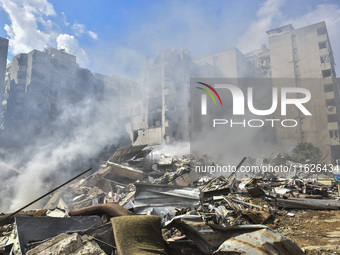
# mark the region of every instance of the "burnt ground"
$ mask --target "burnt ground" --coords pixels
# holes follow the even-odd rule
[[[275,220],[273,224],[268,224],[268,226],[274,229],[297,243],[301,249],[305,250],[306,254],[311,255],[318,254],[316,255],[336,254],[340,254],[340,210],[334,210],[328,211],[324,210],[292,210],[288,211],[296,216],[292,217],[287,215],[275,216]]]

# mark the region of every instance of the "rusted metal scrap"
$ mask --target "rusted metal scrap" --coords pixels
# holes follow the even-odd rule
[[[72,216],[76,216],[95,215],[106,215],[111,218],[111,217],[122,216],[133,215],[133,213],[132,212],[117,204],[111,203],[105,203],[107,204],[102,204],[94,205],[79,209],[77,209],[69,211],[69,215]]]

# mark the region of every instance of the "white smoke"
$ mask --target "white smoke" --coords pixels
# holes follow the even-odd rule
[[[115,144],[124,134],[123,125],[118,121],[119,111],[118,98],[113,93],[106,93],[101,101],[90,99],[85,100],[76,105],[66,105],[57,120],[53,124],[56,126],[44,132],[53,132],[52,135],[37,137],[34,143],[26,147],[25,150],[18,155],[12,154],[5,157],[6,162],[19,168],[22,173],[7,180],[7,186],[2,188],[1,206],[0,211],[11,211],[16,210],[41,195],[80,172],[90,167],[88,159],[93,158],[106,147]],[[38,208],[43,205],[37,203],[34,207]],[[27,161],[21,161],[25,157]],[[78,169],[80,165],[84,169]],[[11,191],[14,192],[7,197]]]

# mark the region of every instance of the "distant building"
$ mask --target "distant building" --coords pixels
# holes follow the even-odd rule
[[[271,72],[270,57],[270,53],[269,49],[265,46],[262,46],[262,48],[251,52],[245,55],[246,59],[246,60],[251,67],[256,70],[256,74],[260,74],[264,77],[271,77]]]
[[[340,135],[339,131],[340,109],[340,90],[334,69],[334,60],[326,28],[325,21],[316,24],[297,29],[290,25],[267,31],[269,42],[269,49],[264,46],[260,49],[243,55],[236,47],[231,49],[193,60],[187,52],[175,50],[163,50],[152,64],[147,62],[142,80],[139,84],[139,90],[135,90],[137,106],[133,109],[128,110],[131,116],[131,121],[127,125],[132,141],[137,144],[179,140],[187,140],[189,136],[190,117],[189,86],[189,80],[194,77],[211,78],[273,78],[272,84],[267,88],[291,86],[306,88],[311,92],[312,98],[306,105],[313,117],[305,116],[297,109],[290,109],[287,113],[287,118],[296,120],[299,125],[295,128],[286,128],[279,125],[275,126],[272,141],[276,141],[278,145],[294,146],[297,142],[310,142],[319,147],[325,156],[330,156],[334,159],[340,158]],[[271,118],[281,119],[280,110]],[[245,91],[245,86],[240,82],[239,87]],[[258,103],[264,103],[271,98],[266,98]]]
[[[294,29],[292,25],[289,25],[267,31],[269,41],[270,57],[270,67],[274,87],[284,87],[287,85],[279,78],[289,78],[296,81],[294,86],[309,89],[312,95],[312,99],[306,105],[311,113],[312,117],[305,116],[298,111],[291,111],[288,117],[298,120],[299,126],[296,128],[283,128],[279,126],[276,130],[277,142],[282,143],[286,141],[297,142],[311,142],[316,146],[320,147],[324,155],[332,156],[333,160],[340,158],[340,139],[339,128],[340,112],[339,85],[337,81],[334,66],[334,59],[327,31],[325,21],[312,25],[297,29]]]
[[[3,124],[4,137],[11,142],[16,141],[22,141],[38,134],[52,122],[58,115],[63,107],[74,104],[89,96],[99,99],[102,95],[104,86],[103,79],[97,77],[87,69],[80,68],[76,61],[76,57],[63,51],[52,48],[49,48],[43,51],[34,50],[26,54],[19,54],[12,59],[12,62],[7,65],[7,73],[5,81],[4,107]]]
[[[193,61],[199,66],[209,65],[213,67],[216,72],[209,77],[219,78],[223,77],[228,78],[238,78],[257,77],[262,76],[261,72],[257,68],[252,62],[248,60],[244,54],[240,52],[237,48],[232,48],[225,51],[218,52],[195,60]]]
[[[175,141],[188,141],[190,133],[190,78],[199,76],[206,77],[212,76],[217,74],[221,77],[221,72],[209,64],[204,64],[200,67],[194,63],[189,52],[182,50],[173,50],[167,49],[160,52],[156,59],[151,63],[147,60],[141,80],[133,93],[133,98],[134,106],[130,106],[131,121],[126,125],[128,131],[134,144],[148,144],[165,142],[168,143]]]
[[[187,51],[181,50],[163,50],[152,63],[147,60],[141,81],[133,92],[134,96],[135,107],[125,107],[127,113],[130,109],[131,119],[126,126],[129,133],[134,144],[158,143],[163,142],[169,143],[175,141],[189,141],[190,137],[191,118],[190,85],[190,78],[198,77],[207,78],[221,78],[225,77],[234,78],[265,77],[266,73],[252,63],[256,57],[252,56],[245,57],[237,48],[233,48],[226,51],[220,52],[194,60]],[[264,55],[269,59],[268,48]]]
[[[0,130],[1,128],[1,121],[2,107],[3,97],[5,90],[5,85],[4,80],[5,82],[6,66],[7,62],[8,44],[8,39],[7,39],[0,37]]]

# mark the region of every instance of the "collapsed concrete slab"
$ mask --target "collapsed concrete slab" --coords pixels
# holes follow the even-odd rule
[[[69,232],[76,232],[82,230],[88,229],[101,224],[101,220],[99,216],[86,216],[82,217],[57,218],[51,217],[16,217],[15,220],[16,227],[19,243],[21,253],[24,254],[26,253],[28,247],[27,245],[33,241],[40,241],[48,239],[53,237],[59,234]]]
[[[53,238],[48,240],[37,246],[28,251],[25,255],[46,255],[44,254],[59,255],[106,255],[106,254],[93,239],[86,236],[81,236],[77,233],[69,235],[64,233],[61,233]]]

